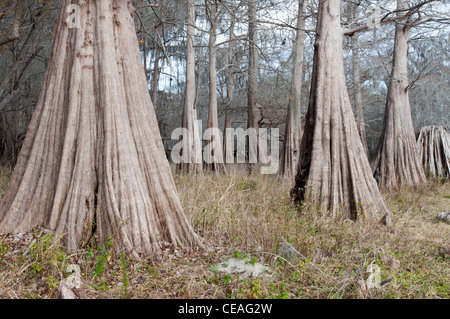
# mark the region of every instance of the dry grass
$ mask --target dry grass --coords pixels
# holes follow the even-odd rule
[[[73,291],[81,298],[449,298],[450,225],[435,220],[436,214],[450,208],[450,184],[433,183],[420,189],[403,188],[384,194],[385,198],[395,217],[395,224],[389,228],[379,225],[332,220],[327,217],[314,214],[299,214],[287,196],[292,185],[279,183],[271,176],[248,177],[244,175],[220,176],[207,175],[194,177],[176,176],[176,182],[185,212],[195,228],[209,245],[208,251],[189,251],[167,246],[165,253],[156,260],[147,259],[136,261],[113,251],[114,240],[106,247],[90,247],[75,254],[69,254],[52,242],[50,235],[38,230],[19,238],[12,236],[0,237],[0,296],[6,298],[58,298],[58,284],[69,275],[64,271],[70,263],[81,265],[83,286]],[[220,274],[211,270],[212,265],[234,255],[239,257],[245,254],[271,267],[273,276],[240,280],[235,276]],[[366,269],[372,262],[379,267],[383,286],[369,289],[365,283],[370,274]],[[296,261],[287,261],[279,257],[279,246],[286,242],[299,253]],[[9,169],[0,174],[0,189],[6,186]]]

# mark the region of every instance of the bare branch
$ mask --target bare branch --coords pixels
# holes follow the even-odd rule
[[[380,23],[387,23],[409,18],[414,14],[419,13],[419,10],[424,6],[433,2],[437,2],[440,0],[425,0],[410,8],[403,10],[396,10],[388,13],[381,19]],[[343,34],[351,37],[354,33],[368,30],[369,28],[368,24],[358,26],[354,28],[344,29]],[[430,18],[424,19],[420,18],[411,23],[408,23],[408,27],[413,27],[423,23],[433,21],[438,22],[442,22],[440,20],[428,17]],[[404,14],[389,18],[390,14],[399,13],[401,12],[405,12]],[[442,20],[443,22],[447,20]]]
[[[151,8],[158,7],[158,6],[157,2],[156,4],[146,4],[140,5],[140,6],[135,8],[133,11],[133,13],[137,12],[137,11],[147,7],[153,7]]]
[[[41,45],[28,59],[23,67],[19,76],[15,82],[15,83],[12,90],[0,103],[0,111],[15,97],[20,90],[20,89],[19,85],[25,73],[25,72],[31,64],[31,63],[34,59],[44,47],[44,45]]]
[[[354,33],[365,31],[369,29],[368,23],[364,25],[353,28],[343,30],[343,35],[352,36],[353,36]],[[404,16],[387,18],[386,19],[386,15],[385,18],[381,19],[380,23],[386,23],[395,21],[400,19],[404,19]]]
[[[8,9],[6,6],[1,12],[0,10],[0,21],[6,13]]]
[[[16,6],[15,14],[13,24],[9,33],[0,37],[0,46],[13,41],[17,40],[20,36],[19,32],[23,13],[25,0],[18,0]],[[4,8],[0,14],[1,18],[6,12]]]

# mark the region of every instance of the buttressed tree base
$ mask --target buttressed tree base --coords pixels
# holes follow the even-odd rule
[[[132,15],[134,9],[129,1],[123,0],[72,1],[64,0],[55,35],[51,57],[39,99],[7,191],[0,207],[0,233],[27,232],[38,226],[50,229],[70,251],[75,250],[95,236],[99,244],[105,243],[111,235],[118,248],[135,253],[151,254],[159,250],[162,241],[194,247],[202,247],[202,241],[192,228],[183,212],[162,143],[142,64]],[[71,3],[79,7],[79,25],[75,27],[70,26],[71,18],[66,10]]]
[[[324,0],[319,2],[318,24],[316,38],[310,101],[300,152],[301,154],[295,185],[291,192],[296,202],[300,203],[304,201],[312,208],[344,219],[357,220],[380,221],[386,224],[391,224],[391,215],[386,206],[374,178],[360,137],[352,110],[344,76],[342,49],[342,30],[340,19],[340,0]]]

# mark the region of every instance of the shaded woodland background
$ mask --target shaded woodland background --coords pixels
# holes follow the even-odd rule
[[[37,100],[49,57],[55,25],[61,1],[27,1],[20,32],[20,39],[0,47],[0,161],[14,164]],[[144,7],[135,14],[136,28],[149,85],[149,91],[154,102],[162,138],[168,140],[173,129],[180,127],[185,94],[186,26],[185,16],[186,10],[184,1],[159,1],[157,7]],[[258,83],[256,99],[261,127],[279,127],[282,141],[292,79],[294,41],[298,1],[258,1],[257,18]],[[409,93],[413,123],[417,135],[421,127],[429,125],[450,126],[449,97],[449,36],[447,23],[431,23],[412,28],[408,44],[408,68],[410,83]],[[232,115],[232,127],[246,127],[247,119],[248,38],[247,31],[247,6],[239,1],[219,1],[218,5],[217,48],[217,83],[219,128],[223,130],[226,111]],[[359,34],[358,50],[361,73],[362,102],[369,154],[373,158],[381,131],[392,57],[394,28],[393,23],[387,23]],[[208,16],[204,2],[198,0],[196,8],[195,53],[197,115],[203,122],[203,128],[207,128],[209,83],[208,78],[208,36],[209,31]],[[306,113],[309,96],[313,52],[315,15],[318,1],[309,1],[306,6],[306,29],[302,92],[302,118]],[[355,20],[364,21],[370,14],[365,12],[371,1],[353,1],[357,6],[357,17],[343,4],[342,9],[342,22],[345,27]],[[352,60],[351,37],[344,37],[344,52],[347,87],[352,98],[355,86],[352,73]],[[7,33],[14,16],[14,0],[1,2],[2,15],[0,33]],[[233,76],[233,99],[231,104],[227,102],[226,80],[231,66]],[[229,30],[233,23],[235,36],[232,65],[228,60]],[[378,1],[383,13],[396,9],[392,1]],[[148,1],[136,1],[135,6],[148,5]],[[173,143],[166,141],[166,146],[169,150]]]

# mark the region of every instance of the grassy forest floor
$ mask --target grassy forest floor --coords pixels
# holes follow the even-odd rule
[[[81,269],[82,285],[72,291],[80,298],[289,298],[450,298],[450,225],[436,219],[437,213],[450,210],[450,184],[435,181],[420,189],[402,188],[383,195],[395,218],[393,227],[333,220],[328,217],[309,214],[299,214],[289,199],[290,184],[279,184],[273,176],[247,177],[234,175],[224,176],[174,177],[186,214],[198,233],[204,238],[209,248],[205,251],[187,251],[167,245],[162,255],[155,259],[134,260],[129,256],[115,251],[113,237],[106,247],[91,246],[71,255],[53,242],[51,235],[42,230],[19,236],[0,236],[0,298],[59,298],[59,283],[70,275],[66,271],[69,264],[78,264]],[[240,279],[237,275],[219,273],[213,266],[231,257],[245,258],[262,263],[270,268],[268,275],[257,278]],[[378,288],[368,288],[367,280],[371,273],[366,271],[371,263],[379,267],[382,285]],[[3,167],[0,171],[0,201],[9,181],[10,169]],[[295,259],[281,258],[280,246],[294,250]]]

